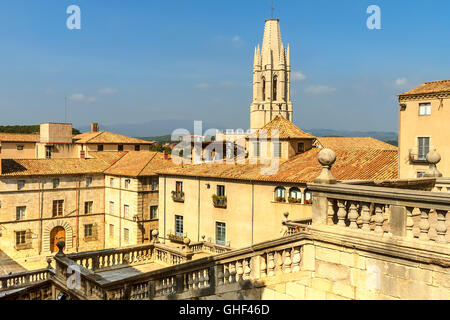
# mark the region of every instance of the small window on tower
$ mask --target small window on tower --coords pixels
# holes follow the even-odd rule
[[[275,76],[273,80],[273,100],[276,101],[277,99],[277,77]]]
[[[265,101],[266,99],[266,82],[264,76],[262,79],[262,100]]]

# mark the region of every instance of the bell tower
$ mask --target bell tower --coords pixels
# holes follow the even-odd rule
[[[253,73],[253,99],[250,112],[250,129],[259,129],[272,120],[278,115],[281,115],[292,123],[293,109],[290,97],[290,47],[284,48],[281,37],[280,27],[278,18],[266,20],[262,48],[258,45],[255,49]]]

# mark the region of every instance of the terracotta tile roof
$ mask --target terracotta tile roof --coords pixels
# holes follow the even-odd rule
[[[139,144],[143,145],[148,144],[153,144],[153,143],[145,140],[134,138],[113,133],[105,131],[101,131],[97,132],[89,132],[76,135],[72,138],[75,140],[75,143],[82,144]]]
[[[278,116],[268,123],[262,128],[256,131],[256,135],[258,138],[262,130],[267,130],[267,137],[270,138],[271,136],[271,130],[278,129],[279,133],[279,139],[287,139],[289,138],[294,139],[299,138],[314,139],[315,137],[310,134],[303,131],[292,123],[282,116],[278,114]]]
[[[123,153],[113,152],[104,152],[102,156],[100,152],[96,153],[96,157],[91,159],[2,159],[2,176],[35,176],[58,175],[94,174],[97,173],[99,174],[108,168],[124,155]]]
[[[107,174],[136,177],[139,176],[153,176],[157,175],[155,170],[160,170],[176,166],[169,155],[169,159],[165,161],[163,153],[158,152],[144,151],[130,151],[123,157],[103,173]]]
[[[320,174],[322,168],[317,159],[320,149],[315,148],[281,163],[278,172],[273,175],[262,175],[260,169],[269,165],[240,164],[242,165],[212,164],[190,165],[182,167],[177,167],[158,171],[162,174],[198,177],[209,177],[240,180],[267,181],[273,182],[306,183],[313,182]],[[341,181],[348,180],[389,180],[398,178],[398,152],[393,150],[369,149],[371,150],[357,149],[351,150],[339,149],[335,151],[338,159],[331,170],[336,179]]]
[[[427,82],[421,85],[420,86],[409,91],[401,94],[398,96],[413,95],[422,94],[439,93],[446,92],[450,92],[450,80],[443,80],[441,81]]]
[[[0,133],[0,142],[39,142],[40,138],[40,134],[24,134],[4,133]]]
[[[317,139],[320,145],[324,148],[329,148],[333,150],[338,149],[344,149],[348,150],[357,149],[370,149],[393,150],[398,150],[398,147],[392,145],[376,139],[369,137],[321,137]]]

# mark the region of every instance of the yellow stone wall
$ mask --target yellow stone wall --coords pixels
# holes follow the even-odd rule
[[[184,231],[192,241],[201,241],[204,234],[205,240],[215,242],[215,222],[226,222],[226,241],[233,248],[245,247],[256,243],[280,237],[281,225],[285,212],[289,212],[289,220],[303,220],[312,218],[312,207],[308,205],[283,203],[276,203],[274,192],[276,187],[281,186],[286,187],[286,197],[290,187],[296,186],[304,192],[305,186],[285,184],[259,183],[224,181],[212,179],[179,177],[160,177],[159,218],[159,226],[160,236],[175,232],[175,216],[180,215],[184,217]],[[217,185],[225,185],[227,200],[227,208],[214,208],[212,197],[217,191]],[[175,190],[176,181],[182,181],[185,195],[185,203],[173,202],[171,192]]]
[[[0,154],[1,158],[6,159],[32,159],[36,158],[36,143],[32,143],[26,142],[28,143],[16,142],[1,142],[1,150]],[[24,146],[24,150],[17,150],[18,145]]]

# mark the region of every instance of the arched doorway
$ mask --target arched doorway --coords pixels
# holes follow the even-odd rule
[[[57,245],[58,242],[61,241],[65,241],[66,236],[65,231],[66,230],[62,227],[58,226],[59,227],[55,227],[50,233],[50,249],[52,253],[58,252],[59,251]]]

